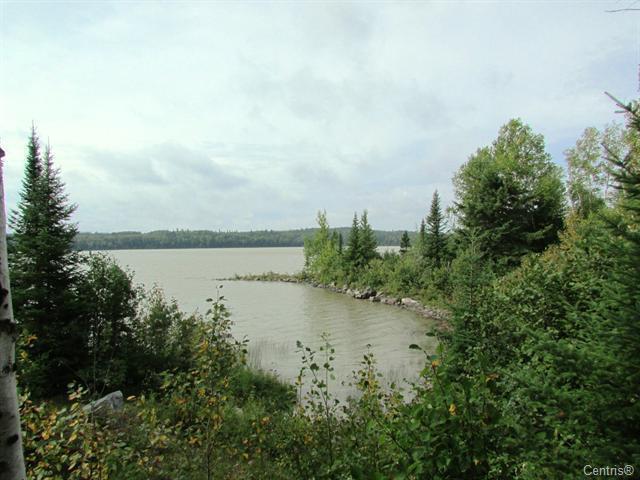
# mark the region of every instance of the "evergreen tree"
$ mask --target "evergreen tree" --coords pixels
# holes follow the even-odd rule
[[[404,254],[410,249],[411,245],[410,239],[407,231],[404,231],[401,238],[400,245],[400,254]]]
[[[361,250],[360,243],[360,224],[356,213],[354,213],[351,230],[350,231],[347,245],[346,258],[348,263],[352,269],[358,268],[361,263],[361,259],[360,254]]]
[[[551,243],[557,241],[559,230],[563,227],[564,209],[564,191],[560,168],[554,164],[545,149],[543,136],[534,134],[529,126],[518,120],[512,120],[501,128],[498,137],[491,146],[479,149],[457,173],[454,179],[457,201],[454,207],[464,230],[477,229],[481,233],[480,248],[495,259],[500,259],[503,265],[512,266],[519,264],[521,257],[530,252],[541,252]]]
[[[604,295],[613,303],[603,305],[603,311],[607,318],[606,328],[607,344],[615,361],[617,380],[613,380],[611,384],[616,386],[617,399],[613,399],[611,411],[620,433],[619,437],[634,440],[640,437],[640,406],[636,400],[640,394],[640,370],[637,365],[640,354],[640,337],[638,329],[638,319],[640,319],[640,232],[638,228],[640,224],[640,150],[638,142],[633,142],[624,156],[620,156],[620,151],[609,150],[608,159],[614,167],[613,172],[619,192],[619,205],[623,213],[623,221],[618,220],[610,222],[615,236],[611,244],[616,257],[621,261],[619,270],[613,272],[613,282],[607,282],[608,291]],[[640,105],[636,102],[625,104],[617,102],[628,117],[628,130],[631,137],[640,138]]]
[[[54,165],[51,150],[47,146],[43,160],[37,135],[34,127],[29,139],[25,174],[18,207],[12,214],[11,223],[14,231],[10,259],[12,271],[15,279],[14,286],[16,317],[22,329],[36,336],[37,340],[30,352],[33,367],[28,379],[35,394],[52,393],[63,390],[84,361],[86,331],[79,319],[81,315],[75,292],[78,268],[77,255],[72,251],[74,237],[77,232],[76,226],[69,221],[76,207],[70,204],[64,190],[64,186]]]
[[[418,251],[420,258],[425,258],[426,256],[427,237],[426,230],[426,224],[424,219],[422,219],[420,225],[418,235],[418,240],[417,245]]]
[[[368,214],[367,210],[364,210],[360,219],[360,250],[361,266],[367,266],[371,260],[378,257],[377,248],[377,241],[373,230],[368,221]]]
[[[446,240],[444,230],[444,218],[441,207],[439,194],[436,189],[433,195],[430,212],[427,218],[426,224],[427,229],[426,234],[426,255],[436,266],[440,266],[444,253]]]

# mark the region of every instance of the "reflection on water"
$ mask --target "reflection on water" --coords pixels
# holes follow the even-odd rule
[[[229,277],[236,273],[245,274],[269,271],[291,273],[301,270],[304,261],[301,248],[257,248],[253,249],[206,249],[109,251],[122,265],[129,265],[135,272],[136,280],[148,286],[156,283],[164,289],[168,296],[174,296],[183,310],[205,309],[205,299],[215,295],[216,287],[222,283],[222,293],[232,314],[234,336],[241,338],[245,336],[249,339],[249,361],[251,365],[275,372],[283,379],[294,380],[301,367],[300,356],[296,351],[296,340],[316,349],[320,346],[322,332],[328,332],[336,352],[335,368],[336,380],[335,391],[343,399],[351,390],[339,382],[350,380],[352,371],[358,368],[369,343],[381,371],[388,382],[406,378],[413,381],[424,364],[424,357],[421,352],[407,349],[411,343],[418,343],[429,351],[435,350],[435,340],[423,335],[433,326],[430,322],[410,312],[390,306],[352,299],[347,296],[304,285],[281,283],[234,281],[218,282],[214,278]]]

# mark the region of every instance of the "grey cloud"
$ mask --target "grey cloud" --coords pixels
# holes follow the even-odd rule
[[[157,186],[164,187],[174,182],[181,181],[200,186],[208,185],[213,188],[225,190],[234,188],[244,184],[246,180],[227,171],[204,153],[176,144],[160,144],[137,151],[124,153],[120,152],[88,151],[84,156],[85,164],[83,169],[86,176],[92,176],[93,169],[99,169],[106,176],[125,185]]]

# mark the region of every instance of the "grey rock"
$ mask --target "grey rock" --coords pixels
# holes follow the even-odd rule
[[[85,413],[104,414],[122,410],[124,405],[123,393],[119,390],[111,393],[95,401],[83,406],[83,410]]]
[[[401,304],[406,307],[410,309],[419,309],[421,306],[419,302],[410,298],[402,298],[401,300]]]

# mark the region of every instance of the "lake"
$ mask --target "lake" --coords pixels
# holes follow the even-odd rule
[[[322,332],[327,332],[336,351],[335,369],[336,381],[332,387],[337,396],[343,399],[354,390],[341,382],[347,383],[353,370],[358,367],[369,344],[378,362],[379,369],[387,381],[415,380],[424,363],[424,354],[408,348],[411,343],[418,343],[429,351],[435,350],[436,340],[424,335],[433,325],[430,321],[408,311],[396,307],[353,299],[348,296],[305,285],[272,282],[221,281],[215,279],[231,277],[235,274],[255,274],[270,271],[282,273],[295,273],[302,269],[304,261],[302,247],[280,248],[177,249],[173,250],[125,250],[104,252],[115,258],[121,266],[127,266],[134,271],[136,281],[148,287],[155,283],[163,289],[168,296],[176,299],[183,311],[206,310],[206,298],[216,297],[216,286],[225,298],[233,320],[233,335],[240,339],[245,336],[249,339],[249,361],[254,366],[274,372],[283,379],[293,381],[298,374],[301,365],[300,356],[296,351],[296,340],[315,348],[320,345]]]

